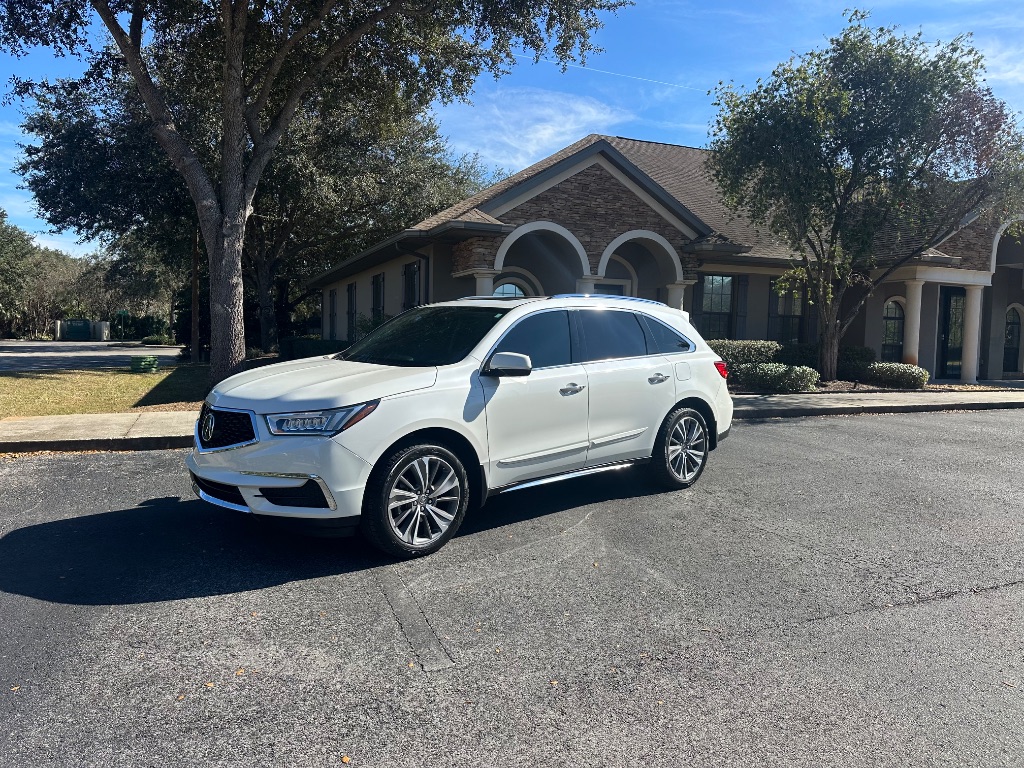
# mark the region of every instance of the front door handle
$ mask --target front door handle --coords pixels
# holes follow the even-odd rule
[[[652,376],[648,378],[649,383],[653,385],[662,383],[668,380],[668,377],[661,373],[657,373]]]
[[[578,385],[574,383],[570,383],[565,387],[559,390],[561,395],[566,396],[572,395],[580,392],[585,389],[585,385]]]

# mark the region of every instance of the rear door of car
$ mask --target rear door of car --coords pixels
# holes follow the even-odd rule
[[[675,403],[675,378],[672,364],[657,350],[637,313],[622,309],[582,308],[575,312],[581,338],[582,357],[589,384],[589,447],[586,463],[591,466],[650,455],[662,420]]]

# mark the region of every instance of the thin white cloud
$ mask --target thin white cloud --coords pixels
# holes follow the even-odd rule
[[[33,234],[33,240],[38,246],[62,251],[73,256],[80,257],[95,252],[99,246],[93,243],[79,243],[74,235],[50,234]]]
[[[460,153],[478,153],[484,163],[512,171],[518,170],[591,133],[609,133],[614,127],[635,119],[631,113],[588,96],[535,88],[498,88],[477,94],[472,105],[454,104],[438,109],[438,116],[443,132],[449,136],[454,149]]]
[[[985,57],[986,71],[986,79],[990,82],[1015,86],[1024,85],[1024,45],[1008,45],[993,39],[977,42]]]

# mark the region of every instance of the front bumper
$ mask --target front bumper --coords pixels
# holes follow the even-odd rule
[[[268,516],[316,519],[357,518],[361,512],[363,494],[372,466],[332,439],[314,436],[296,436],[276,437],[261,433],[258,443],[208,453],[195,450],[186,457],[186,464],[193,477],[194,490],[201,499],[226,508]]]

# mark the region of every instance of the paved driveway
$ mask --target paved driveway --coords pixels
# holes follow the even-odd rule
[[[180,347],[112,347],[109,342],[39,342],[0,340],[0,371],[32,371],[66,369],[82,369],[108,367],[124,367],[130,365],[131,357],[143,355],[156,355],[163,365],[177,363]]]
[[[621,472],[501,496],[469,521],[458,537],[436,556],[408,563],[389,563],[357,542],[297,538],[192,500],[181,451],[23,457],[0,465],[0,766],[338,766],[346,755],[354,766],[1020,766],[1024,749],[1024,495],[1021,484],[1024,413],[997,412],[806,419],[737,424],[695,490],[661,494]]]

